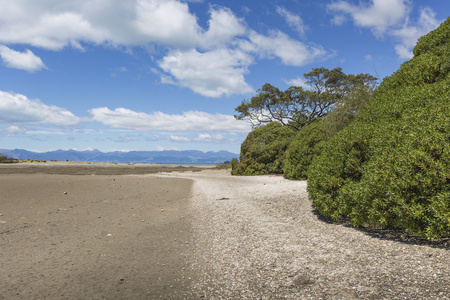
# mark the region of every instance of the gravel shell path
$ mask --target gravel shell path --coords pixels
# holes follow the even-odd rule
[[[290,181],[278,176],[233,177],[225,170],[205,170],[197,173],[165,173],[156,176],[191,178],[194,182],[189,208],[193,221],[193,237],[194,249],[191,258],[191,270],[196,273],[192,291],[194,298],[217,299],[450,299],[450,252],[447,244],[434,245],[424,245],[406,240],[402,241],[382,235],[378,236],[340,224],[325,222],[314,212],[306,191],[306,181]]]

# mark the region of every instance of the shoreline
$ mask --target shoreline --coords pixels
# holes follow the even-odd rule
[[[207,169],[215,169],[217,166],[193,165],[180,165],[158,164],[138,164],[120,163],[88,162],[67,162],[53,161],[51,162],[22,162],[14,164],[0,164],[0,174],[50,174],[73,175],[137,175],[154,174],[164,172],[196,172]]]

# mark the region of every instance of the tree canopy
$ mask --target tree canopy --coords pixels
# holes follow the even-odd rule
[[[269,124],[256,129],[249,133],[247,137],[241,146],[241,154],[239,162],[235,161],[232,162],[232,175],[262,175],[270,173],[282,173],[282,169],[284,161],[284,154],[293,136],[295,135],[296,131],[290,127],[284,126],[277,122],[273,122]]]
[[[264,84],[261,89],[257,90],[258,94],[249,100],[245,100],[234,110],[239,114],[235,114],[235,118],[240,120],[247,119],[251,122],[254,128],[276,121],[285,126],[288,126],[298,130],[316,120],[328,115],[334,108],[341,98],[357,90],[363,89],[370,93],[372,92],[378,79],[368,74],[348,75],[343,72],[341,68],[335,68],[331,70],[322,67],[320,68],[314,68],[311,72],[304,74],[306,81],[306,87],[292,86],[284,91],[268,83]]]

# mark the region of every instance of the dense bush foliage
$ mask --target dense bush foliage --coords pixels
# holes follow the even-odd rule
[[[241,155],[239,163],[235,160],[231,162],[233,175],[262,175],[270,173],[282,173],[282,168],[284,160],[284,154],[288,146],[291,139],[296,132],[292,127],[284,126],[277,122],[273,122],[256,129],[249,133],[246,139],[241,146]]]
[[[450,63],[450,17],[442,26],[420,39],[414,50],[415,57],[402,65],[398,71],[382,82],[370,102],[356,120],[342,131],[336,134],[325,146],[320,156],[315,158],[308,172],[308,191],[315,207],[323,216],[334,219],[348,219],[355,226],[366,226],[402,229],[429,238],[436,238],[450,235]]]
[[[316,121],[298,131],[286,150],[285,161],[283,167],[283,177],[294,180],[303,180],[307,179],[307,171],[313,159],[316,155],[320,154],[324,144],[326,135],[324,130],[322,121]]]

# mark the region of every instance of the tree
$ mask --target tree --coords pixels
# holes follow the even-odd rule
[[[273,122],[256,129],[249,133],[247,137],[241,146],[240,160],[238,164],[236,160],[232,161],[232,175],[262,175],[272,173],[282,173],[282,168],[285,156],[284,154],[290,142],[291,138],[295,135],[296,131],[290,127],[284,126],[277,122]]]
[[[372,96],[373,92],[373,88],[365,85],[355,86],[352,92],[347,94],[340,100],[336,103],[334,108],[332,112],[327,115],[323,120],[323,128],[327,139],[329,139],[349,125],[357,116],[370,100]]]
[[[369,89],[373,90],[377,79],[369,74],[347,75],[339,67],[332,70],[321,68],[315,68],[310,72],[305,74],[307,88],[292,86],[286,90],[282,91],[268,83],[264,84],[258,91],[258,95],[252,97],[250,101],[244,100],[235,110],[238,114],[234,117],[240,120],[245,119],[249,119],[255,129],[265,124],[276,121],[285,126],[289,126],[297,130],[325,116],[332,111],[338,101],[359,87],[364,86]]]

